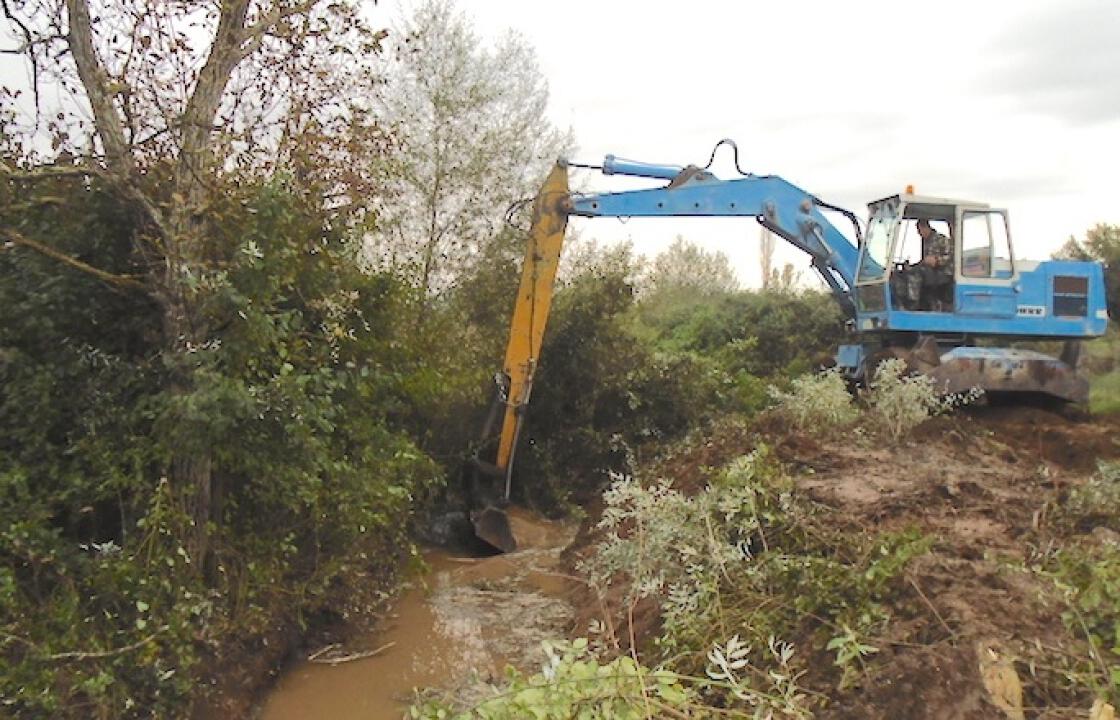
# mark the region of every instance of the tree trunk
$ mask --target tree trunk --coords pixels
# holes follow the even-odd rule
[[[202,215],[210,181],[221,164],[215,161],[212,137],[218,110],[233,72],[245,57],[259,47],[263,36],[285,16],[305,12],[315,3],[311,0],[295,4],[273,2],[252,26],[247,25],[251,0],[225,0],[219,4],[220,12],[211,48],[181,115],[179,148],[171,178],[170,197],[175,200],[167,218],[154,197],[146,193],[140,182],[120,109],[116,105],[114,86],[97,51],[88,0],[65,0],[68,30],[67,42],[87,97],[114,187],[144,211],[163,247],[165,264],[150,277],[150,291],[162,304],[164,315],[164,348],[171,366],[170,390],[175,399],[182,399],[198,390],[198,372],[194,350],[210,341],[209,330],[199,311],[198,293],[187,285],[187,279],[207,272],[206,228]],[[213,472],[210,428],[203,425],[173,429],[169,441],[173,444],[169,475],[174,490],[193,524],[182,541],[199,573],[206,566],[211,522],[218,519],[212,514]]]
[[[173,491],[191,522],[191,526],[183,539],[184,545],[197,571],[201,572],[205,565],[209,548],[209,525],[213,519],[211,511],[213,488],[212,454],[208,427],[195,427],[193,423],[190,428],[172,430],[171,439],[173,443],[170,472]],[[168,262],[168,286],[172,295],[165,307],[164,316],[165,348],[174,361],[169,391],[177,402],[198,390],[196,366],[190,359],[190,349],[205,342],[205,335],[191,318],[194,314],[191,302],[181,281],[182,272],[180,263]]]
[[[186,549],[197,572],[202,572],[208,560],[209,544],[209,526],[211,522],[211,508],[213,471],[210,452],[207,448],[175,455],[172,462],[172,480],[173,486],[183,499],[185,509],[192,522],[192,526],[185,539]]]

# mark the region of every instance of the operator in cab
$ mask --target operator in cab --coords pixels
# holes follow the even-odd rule
[[[916,224],[917,231],[922,240],[922,259],[918,266],[921,279],[921,288],[919,298],[919,309],[943,312],[952,310],[953,300],[953,257],[951,240],[931,227],[929,220],[923,218],[918,220]]]

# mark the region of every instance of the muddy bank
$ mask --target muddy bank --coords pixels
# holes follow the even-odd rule
[[[459,556],[434,549],[423,554],[427,571],[410,579],[394,600],[374,631],[354,638],[336,647],[318,648],[315,660],[303,660],[287,671],[258,709],[261,720],[290,720],[319,717],[335,720],[402,717],[415,688],[432,688],[466,698],[486,692],[490,683],[498,681],[506,664],[525,669],[537,665],[540,641],[565,635],[574,613],[567,599],[573,589],[564,576],[560,555],[576,531],[570,524],[546,522],[514,508],[510,518],[522,548],[518,552],[483,558]]]
[[[913,440],[896,447],[864,435],[821,437],[798,432],[764,417],[755,422],[730,423],[685,447],[675,448],[642,472],[643,479],[670,478],[674,487],[687,493],[700,491],[719,467],[765,443],[792,474],[797,494],[811,504],[820,525],[847,531],[855,538],[914,529],[931,540],[929,552],[913,560],[899,579],[898,591],[883,601],[892,621],[866,640],[877,649],[854,679],[842,688],[833,653],[823,649],[836,630],[808,616],[789,638],[805,659],[803,686],[824,700],[815,710],[816,718],[1004,718],[985,685],[984,663],[1013,669],[1022,685],[1021,705],[1029,718],[1085,717],[1093,699],[1086,685],[1076,689],[1058,673],[1039,669],[1066,659],[1093,659],[1084,639],[1068,632],[1051,581],[1025,569],[1056,548],[1096,543],[1095,535],[1111,537],[1103,528],[1070,529],[1049,520],[1071,492],[1089,480],[1099,460],[1120,458],[1120,424],[1116,418],[1072,418],[1031,408],[981,408],[951,417],[935,418],[918,430]],[[616,586],[608,598],[623,645],[632,632],[641,655],[655,664],[660,656],[652,641],[659,633],[660,614],[655,602],[643,602],[628,613]],[[573,559],[588,552],[598,538],[593,523],[602,508],[591,506],[590,518],[570,552]],[[582,602],[587,619],[594,615],[594,605]]]

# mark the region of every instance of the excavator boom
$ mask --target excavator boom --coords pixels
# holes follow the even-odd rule
[[[534,202],[531,227],[513,312],[499,393],[501,420],[496,458],[491,467],[476,461],[475,471],[503,481],[504,486],[500,498],[493,492],[475,492],[472,502],[483,506],[472,510],[471,518],[477,536],[503,552],[511,552],[518,547],[507,517],[497,504],[509,502],[513,458],[524,417],[524,410],[530,398],[544,333],[551,307],[556,276],[567,223],[569,194],[568,167],[559,162],[551,172]]]
[[[569,197],[568,172],[566,165],[557,164],[551,172],[534,204],[531,229],[510,328],[510,334],[503,369],[509,380],[508,397],[501,430],[496,464],[508,474],[521,424],[521,410],[528,403],[543,337],[550,311],[554,287],[568,216],[566,206]],[[505,494],[508,500],[509,487],[507,478]]]

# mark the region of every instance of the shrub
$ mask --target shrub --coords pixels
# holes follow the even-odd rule
[[[870,383],[867,401],[873,423],[895,443],[925,420],[977,400],[983,392],[977,389],[961,394],[939,394],[931,379],[923,375],[907,374],[906,362],[897,358],[890,358],[878,365],[874,380]]]
[[[440,700],[421,701],[410,708],[410,717],[419,720],[520,720],[524,718],[539,718],[543,720],[566,720],[570,718],[598,718],[620,720],[668,716],[687,718],[704,716],[693,712],[696,693],[682,684],[682,679],[669,671],[644,668],[627,655],[602,663],[589,653],[587,639],[578,639],[572,643],[544,642],[546,661],[540,673],[528,677],[510,667],[506,686],[494,689],[489,697],[465,709]]]
[[[788,515],[790,482],[779,473],[765,446],[732,462],[714,484],[692,497],[672,488],[668,479],[645,486],[632,477],[618,476],[603,496],[606,505],[598,527],[608,532],[591,557],[580,566],[594,584],[605,588],[621,575],[629,587],[627,600],[632,602],[645,597],[667,593],[671,607],[681,588],[705,588],[751,557],[751,545],[762,530],[762,525]],[[678,610],[685,612],[695,604],[691,601]]]
[[[775,638],[812,637],[822,631],[816,650],[834,652],[842,686],[852,683],[876,648],[863,639],[876,634],[889,619],[888,601],[901,590],[897,580],[911,559],[927,552],[932,541],[913,529],[868,538],[859,531],[840,530],[817,520],[812,503],[797,496],[791,481],[764,446],[747,456],[737,459],[713,477],[708,487],[691,497],[662,481],[645,486],[631,478],[618,478],[604,497],[606,503],[600,527],[608,533],[581,567],[595,587],[626,582],[625,603],[652,596],[660,603],[662,632],[657,642],[664,657],[673,661],[672,670],[692,676],[715,664],[723,680],[736,663],[753,663],[759,671],[750,677],[793,677],[792,647],[775,653]],[[804,705],[788,701],[787,688],[737,688],[710,688],[733,708],[746,697],[768,697],[777,716],[796,716]],[[721,664],[709,650],[722,647]]]
[[[826,433],[850,425],[858,416],[858,410],[854,405],[845,381],[837,370],[829,370],[821,373],[802,375],[791,380],[791,392],[784,392],[772,386],[770,393],[777,403],[777,411],[791,421],[798,429]]]
[[[1083,484],[1071,490],[1069,497],[1061,510],[1062,517],[1081,529],[1090,531],[1094,525],[1114,526],[1113,530],[1120,530],[1116,525],[1120,515],[1120,463],[1099,462],[1098,471]]]

